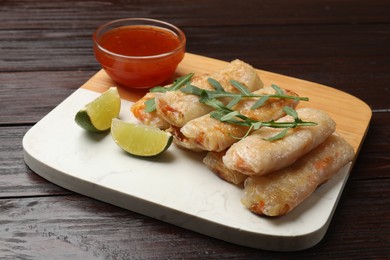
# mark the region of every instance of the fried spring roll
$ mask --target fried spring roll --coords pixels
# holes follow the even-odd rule
[[[145,102],[150,99],[155,98],[156,94],[157,93],[151,92],[150,92],[133,104],[130,109],[136,119],[137,119],[141,122],[146,125],[150,125],[164,130],[170,127],[170,124],[163,119],[159,116],[158,116],[156,111],[150,112],[146,112],[145,110],[145,106],[146,108]]]
[[[132,105],[131,111],[136,118],[141,122],[146,125],[151,125],[159,128],[164,130],[169,128],[172,125],[164,119],[156,110],[152,112],[146,112],[145,109],[146,105],[145,104],[146,101],[154,98],[157,102],[158,98],[163,95],[170,96],[178,98],[178,100],[171,100],[171,102],[176,102],[178,106],[185,107],[188,105],[183,103],[180,97],[186,95],[186,94],[179,91],[174,91],[172,92],[167,92],[167,94],[164,94],[156,92],[149,92],[142,98]],[[194,76],[191,81],[191,84],[201,88],[205,88],[207,83],[207,87],[209,87],[207,81],[208,75],[201,75],[199,76]],[[199,96],[191,95],[185,100],[191,103],[194,102],[198,102]],[[169,87],[170,85],[164,86]]]
[[[192,119],[210,112],[212,109],[211,107],[206,105],[199,102],[199,96],[184,93],[180,91],[171,91],[164,93],[159,93],[156,97],[156,106],[157,114],[171,125],[178,127],[180,127],[186,122]],[[209,89],[210,87],[207,81],[208,75],[203,75],[196,77],[194,77],[190,84],[202,89]]]
[[[162,93],[154,92],[148,92],[145,96],[140,99],[131,106],[131,111],[135,117],[137,119],[144,124],[154,126],[164,130],[168,129],[172,125],[162,118],[156,110],[152,112],[146,112],[145,109],[146,105],[145,102],[151,99],[158,99],[158,97],[162,95]],[[199,76],[194,76],[191,80],[191,84],[202,88],[201,86],[206,84],[207,82],[208,75],[201,75]],[[192,102],[198,102],[199,97],[192,95]],[[178,91],[174,91],[175,95],[186,95]],[[168,87],[172,85],[168,85],[164,87]],[[185,104],[181,104],[181,106],[185,106]]]
[[[180,91],[170,91],[165,93],[161,94],[156,97],[156,109],[159,116],[172,125],[177,127],[181,127],[186,123],[191,120],[209,113],[213,110],[213,108],[199,102],[199,96],[184,93]],[[206,81],[209,77],[218,81],[226,91],[233,92],[238,92],[238,90],[231,85],[230,80],[233,79],[242,83],[251,91],[264,87],[255,69],[251,66],[239,60],[234,60],[221,70],[214,73],[208,76],[204,76],[194,79],[191,84],[202,89],[210,90],[214,90],[212,86]]]
[[[322,111],[310,108],[302,108],[297,110],[299,118],[303,120],[317,123],[317,126],[303,126],[294,128],[289,130],[284,138],[272,141],[263,140],[275,135],[282,130],[264,127],[257,130],[247,137],[235,143],[227,150],[226,154],[223,158],[223,162],[229,169],[238,171],[248,175],[263,175],[280,169],[290,165],[295,162],[298,158],[302,156],[320,144],[335,131],[335,123],[329,115]],[[293,120],[290,116],[286,116],[276,121],[279,122],[284,122]]]
[[[190,140],[188,139],[184,136],[182,134],[179,127],[172,126],[166,130],[171,133],[173,137],[173,143],[177,145],[180,148],[182,148],[190,150],[196,152],[204,152],[204,150],[200,149],[193,140]]]
[[[283,215],[291,211],[315,191],[318,186],[325,182],[333,176],[354,157],[354,151],[351,145],[346,142],[340,135],[333,133],[327,140],[312,151],[298,160],[291,166],[264,176],[249,177],[245,181],[244,196],[241,201],[249,210],[258,215],[277,216]]]
[[[201,150],[210,151],[215,151],[219,152],[226,149],[239,140],[238,138],[243,137],[250,127],[248,127],[225,123],[213,118],[208,114],[192,120],[185,124],[180,130],[182,136],[179,137],[182,142],[176,142],[177,144],[185,147],[192,146]],[[275,120],[285,115],[283,107],[287,106],[293,108],[295,108],[300,101],[292,99],[271,98],[266,101],[262,106],[256,109],[251,109],[251,108],[259,98],[245,98],[238,103],[233,109],[250,118],[259,121],[264,121]],[[275,90],[271,87],[267,87],[253,92],[254,94],[265,95],[275,94]],[[288,95],[293,96],[297,96],[297,94],[289,90],[283,90]]]
[[[227,181],[234,184],[241,184],[248,176],[242,173],[233,170],[229,170],[222,162],[222,158],[225,153],[224,151],[220,152],[209,152],[203,160],[204,164],[208,166],[208,168],[218,176],[226,181]]]

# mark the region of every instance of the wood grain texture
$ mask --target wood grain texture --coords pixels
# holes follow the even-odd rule
[[[59,256],[67,258],[73,258],[126,259],[131,258],[152,259],[158,259],[163,255],[167,258],[180,258],[191,259],[208,258],[215,259],[238,258],[244,259],[265,258],[291,259],[291,257],[311,257],[315,256],[320,259],[359,258],[379,258],[387,254],[388,236],[386,232],[389,216],[383,213],[376,215],[384,220],[380,223],[375,220],[368,221],[359,217],[362,207],[371,212],[386,205],[389,201],[387,188],[385,182],[377,186],[377,192],[367,189],[371,186],[369,182],[356,182],[346,188],[347,196],[355,196],[356,200],[352,201],[341,199],[338,209],[335,217],[340,221],[333,221],[326,236],[317,246],[301,252],[287,253],[276,253],[242,247],[211,238],[103,203],[80,196],[63,196],[4,199],[0,200],[0,206],[2,210],[0,217],[0,254],[5,257],[36,258],[54,258]],[[374,203],[362,203],[370,198]],[[378,229],[373,231],[372,225],[377,225]],[[351,212],[348,208],[355,208]]]
[[[305,0],[289,1],[283,0],[213,1],[169,0],[165,1],[153,0],[138,1],[130,0],[0,0],[0,243],[0,259],[80,258],[91,259],[189,259],[193,258],[228,259],[289,259],[296,257],[311,259],[387,259],[390,253],[389,223],[390,121],[389,85],[390,79],[390,2],[386,0],[323,0],[315,1]],[[43,180],[28,169],[23,161],[21,143],[24,133],[59,103],[101,69],[93,57],[91,35],[97,26],[110,20],[125,17],[146,17],[162,19],[180,26],[188,36],[188,52],[227,61],[237,58],[245,60],[257,68],[334,87],[358,97],[374,110],[369,130],[325,238],[316,247],[297,253],[276,253],[240,247],[214,239],[71,193]]]

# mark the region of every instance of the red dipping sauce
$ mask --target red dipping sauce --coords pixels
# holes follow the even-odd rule
[[[133,18],[114,21],[100,27],[97,30],[94,34],[94,50],[96,58],[110,77],[119,84],[132,88],[149,88],[164,83],[172,77],[178,65],[184,57],[186,40],[183,32],[176,27],[170,24],[156,20],[140,18]]]

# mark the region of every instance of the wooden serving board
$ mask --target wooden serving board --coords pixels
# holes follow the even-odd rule
[[[280,251],[293,251],[308,248],[318,243],[324,236],[354,162],[349,163],[332,179],[320,187],[303,203],[287,215],[276,218],[263,218],[250,213],[241,203],[242,187],[233,185],[221,180],[202,164],[204,154],[185,151],[172,145],[165,154],[153,159],[143,159],[132,157],[121,150],[113,141],[109,133],[87,133],[74,122],[74,117],[78,110],[110,87],[116,84],[101,70],[29,130],[23,139],[24,157],[26,164],[35,172],[50,181],[73,191],[170,223],[223,240],[245,246],[262,249]],[[371,110],[364,102],[344,92],[322,85],[261,70],[257,70],[265,85],[274,84],[293,90],[301,96],[309,97],[311,101],[301,102],[300,106],[311,107],[327,111],[337,124],[337,129],[354,147],[356,156],[364,139],[371,117]],[[187,53],[177,70],[175,77],[181,76],[191,72],[198,74],[210,73],[223,67],[227,62]],[[120,118],[129,121],[136,121],[130,112],[130,105],[144,95],[146,91],[134,91],[119,87],[122,103]]]

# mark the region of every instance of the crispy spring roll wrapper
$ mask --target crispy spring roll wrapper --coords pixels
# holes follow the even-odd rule
[[[192,120],[182,127],[179,131],[171,132],[174,138],[175,144],[181,147],[195,151],[222,151],[238,140],[241,137],[245,135],[249,128],[245,126],[239,126],[221,122],[218,120],[213,118],[208,114]]]
[[[181,140],[175,143],[184,147],[191,146],[193,150],[197,148],[201,150],[219,152],[226,149],[239,140],[238,138],[243,137],[250,127],[248,127],[225,123],[213,118],[208,114],[192,120],[187,123],[180,129],[181,135],[174,135],[175,138]],[[233,109],[250,118],[259,121],[268,121],[278,119],[285,115],[283,107],[287,106],[293,108],[295,108],[300,101],[292,99],[271,98],[266,101],[262,106],[256,109],[251,109],[251,108],[259,98],[243,98],[238,104],[233,107]],[[266,87],[252,93],[256,94],[263,95],[271,94],[275,94],[275,90],[271,87]],[[289,90],[284,90],[286,95],[294,96],[298,96],[297,94]]]
[[[221,151],[223,152],[209,152],[203,160],[204,164],[208,166],[208,168],[218,176],[226,181],[237,185],[243,183],[244,181],[248,176],[242,173],[226,168],[222,161],[222,158],[225,153],[225,151]]]
[[[203,152],[205,151],[201,149],[192,141],[194,140],[188,140],[181,134],[180,129],[179,127],[171,126],[166,131],[170,132],[172,134],[173,138],[173,143],[177,145],[180,148],[182,148],[190,150],[196,152]]]
[[[169,123],[158,114],[156,110],[152,112],[145,112],[145,106],[146,108],[145,102],[151,99],[157,99],[163,93],[153,92],[148,92],[145,96],[140,99],[131,106],[131,111],[135,117],[137,119],[141,122],[146,125],[150,125],[164,130],[168,129],[172,125]],[[207,82],[208,75],[204,74],[206,75],[193,76],[190,83],[199,87]],[[199,99],[194,96],[194,100],[196,101]],[[169,87],[172,85],[170,84],[164,87]]]
[[[212,108],[199,102],[199,96],[195,95],[189,94],[184,93],[179,90],[177,91],[169,91],[165,93],[157,93],[156,98],[156,108],[157,114],[171,125],[178,127],[180,127],[186,122],[194,118],[210,112]],[[191,84],[199,88],[204,89],[210,90],[212,88],[207,81],[208,75],[195,76],[191,81]]]
[[[150,112],[146,112],[145,110],[145,106],[146,108],[145,102],[150,99],[155,98],[156,94],[156,93],[152,92],[148,92],[147,94],[132,105],[130,109],[136,119],[137,119],[141,122],[146,125],[150,125],[164,130],[170,127],[170,124],[159,116],[156,111]]]
[[[241,201],[249,210],[258,215],[277,216],[283,215],[291,211],[314,192],[318,186],[325,182],[333,176],[354,157],[354,151],[351,145],[346,142],[339,134],[335,133],[329,137],[320,145],[312,151],[298,160],[292,165],[288,167],[264,176],[249,177],[245,181],[244,196]]]
[[[199,102],[199,96],[184,93],[180,91],[167,91],[169,92],[159,94],[156,98],[156,109],[159,116],[172,125],[177,127],[181,127],[189,121],[209,113],[213,110],[213,108]],[[242,83],[251,91],[253,91],[263,87],[263,84],[254,68],[248,64],[239,60],[234,60],[224,68],[208,76],[201,76],[191,81],[191,84],[199,88],[209,90],[215,90],[207,81],[208,78],[212,78],[218,81],[227,92],[239,92],[236,88],[231,85],[230,80],[235,80]]]
[[[271,142],[263,139],[271,137],[280,132],[280,129],[265,127],[255,131],[247,137],[235,143],[227,150],[226,154],[223,158],[223,162],[229,169],[238,171],[248,175],[253,175],[257,176],[262,175],[281,169],[294,163],[299,158],[320,144],[335,131],[336,124],[329,115],[323,111],[310,108],[302,108],[297,110],[299,118],[303,120],[317,123],[317,126],[303,126],[297,127],[288,131],[285,137]],[[276,121],[279,122],[293,121],[293,117],[286,116]]]

